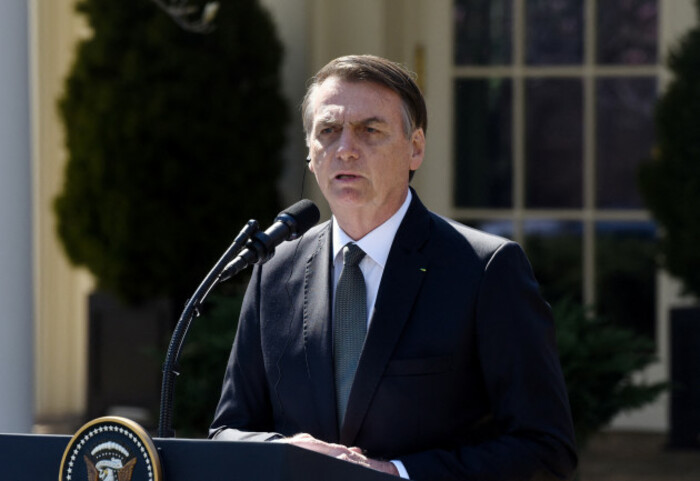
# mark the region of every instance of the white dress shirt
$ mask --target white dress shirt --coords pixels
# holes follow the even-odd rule
[[[348,242],[355,242],[366,254],[359,265],[365,279],[367,300],[368,326],[371,321],[377,295],[382,276],[395,235],[409,207],[412,198],[412,194],[409,188],[406,200],[393,216],[359,240],[355,241],[342,230],[334,218],[332,224],[333,272],[333,317],[335,313],[335,294],[338,282],[343,265],[342,249]],[[408,474],[402,462],[397,460],[392,460],[402,478],[409,479]]]
[[[371,319],[381,279],[395,235],[409,207],[412,196],[410,189],[405,201],[393,216],[359,240],[355,241],[342,230],[334,218],[332,224],[333,272],[333,306],[335,299],[335,293],[343,264],[341,249],[348,243],[356,243],[366,254],[359,265],[364,277],[367,293],[367,300],[368,326]]]

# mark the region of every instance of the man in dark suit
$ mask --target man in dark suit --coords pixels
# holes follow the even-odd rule
[[[302,105],[310,161],[309,165],[334,216],[299,239],[280,246],[275,257],[252,273],[211,433],[213,438],[286,442],[410,479],[521,480],[567,479],[574,472],[577,458],[567,396],[554,341],[554,327],[549,307],[541,297],[526,256],[517,244],[472,229],[429,212],[409,185],[409,178],[424,160],[426,117],[424,99],[409,73],[398,65],[374,56],[350,56],[333,60],[315,76]],[[361,319],[365,330],[356,359],[343,368],[351,350],[337,342],[352,336],[338,329],[350,319]],[[349,259],[358,252],[360,275],[351,289],[342,259]],[[343,301],[360,284],[363,302]]]

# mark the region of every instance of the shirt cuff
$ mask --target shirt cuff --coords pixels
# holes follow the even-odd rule
[[[390,460],[390,461],[397,469],[399,473],[399,476],[404,479],[409,479],[409,476],[407,471],[404,465],[401,461],[397,460]]]

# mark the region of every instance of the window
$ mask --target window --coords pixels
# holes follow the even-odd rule
[[[653,110],[658,88],[658,0],[454,0],[454,170],[453,203],[456,217],[469,224],[519,241],[526,249],[545,296],[552,303],[567,296],[597,307],[600,314],[653,338],[655,327],[654,227],[637,191],[636,174],[639,164],[650,157],[653,144]]]

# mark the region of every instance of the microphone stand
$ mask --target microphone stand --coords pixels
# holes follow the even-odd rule
[[[257,220],[250,220],[240,232],[231,245],[217,262],[187,302],[173,332],[162,370],[163,374],[161,393],[158,437],[165,438],[175,437],[175,432],[172,427],[172,423],[174,399],[174,387],[176,378],[179,374],[178,369],[178,363],[185,337],[192,321],[195,316],[200,316],[199,308],[206,298],[213,287],[219,283],[221,274],[225,268],[244,247],[249,239],[260,230]]]

